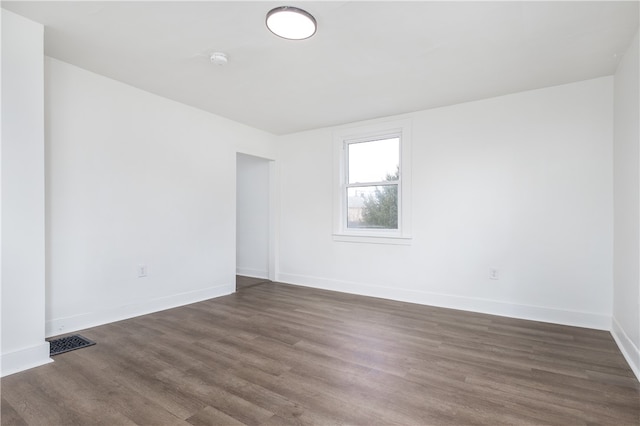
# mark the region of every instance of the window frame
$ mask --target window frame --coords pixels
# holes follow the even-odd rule
[[[334,204],[333,241],[383,244],[396,244],[407,245],[411,243],[411,121],[407,119],[336,130],[333,135],[334,143]],[[348,179],[348,145],[390,138],[399,137],[399,150],[399,179],[392,184],[398,186],[398,229],[349,228],[347,223],[348,213],[348,188],[355,187],[369,186],[377,182],[372,182],[349,184]],[[388,185],[387,180],[377,183]]]

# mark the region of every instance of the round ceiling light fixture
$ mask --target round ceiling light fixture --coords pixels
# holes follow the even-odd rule
[[[291,40],[301,40],[306,39],[314,35],[317,28],[317,24],[315,18],[307,12],[299,8],[288,6],[280,6],[269,11],[266,17],[266,25],[271,32],[280,37]]]

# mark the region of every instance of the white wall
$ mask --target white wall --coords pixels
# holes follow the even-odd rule
[[[409,118],[413,121],[413,240],[411,246],[335,242],[332,238],[332,192],[333,172],[331,127],[279,138],[280,196],[280,281],[414,302],[609,330],[612,308],[612,125],[613,77],[603,78],[420,112],[388,119]],[[499,268],[500,280],[488,279],[489,267]]]
[[[47,334],[51,335],[230,293],[235,290],[235,195],[236,151],[269,154],[273,140],[271,135],[178,103],[145,92],[51,58],[45,58],[46,100],[47,254]],[[138,278],[138,264],[147,265],[148,277]]]
[[[242,154],[237,154],[237,169],[236,192],[237,196],[236,223],[236,272],[241,275],[259,278],[269,278],[270,213],[270,161],[266,159]]]
[[[5,375],[49,362],[49,344],[45,342],[44,318],[45,314],[45,281],[44,142],[43,93],[43,26],[2,9],[2,171],[1,175],[2,203],[1,213],[2,237],[2,299],[1,375]]]
[[[637,377],[640,377],[640,184],[639,85],[639,54],[638,33],[619,65],[615,75],[614,104],[614,273],[613,296],[613,320],[612,333],[633,369]]]

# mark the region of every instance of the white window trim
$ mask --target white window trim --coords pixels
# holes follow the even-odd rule
[[[333,222],[333,240],[343,242],[406,245],[411,245],[411,121],[407,119],[390,122],[383,122],[359,127],[339,129],[333,133],[334,147],[334,180],[333,191],[334,195]],[[400,189],[398,200],[398,230],[348,229],[346,223],[347,211],[345,191],[347,167],[346,163],[345,140],[350,142],[400,134],[400,165],[401,173],[399,185]]]

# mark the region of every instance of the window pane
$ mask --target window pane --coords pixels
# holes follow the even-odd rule
[[[398,229],[398,187],[396,183],[387,185],[353,187],[347,188],[347,228],[353,228],[380,229]]]
[[[393,138],[357,143],[348,143],[348,183],[356,183],[379,182],[398,179],[400,144],[400,140],[398,136]]]

